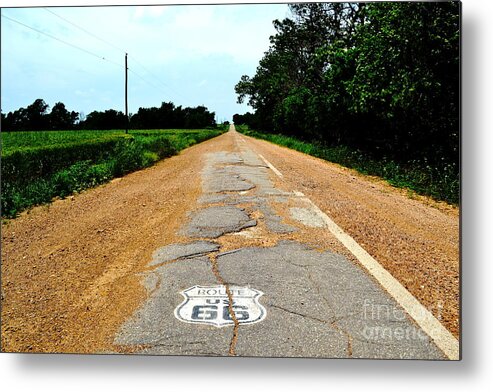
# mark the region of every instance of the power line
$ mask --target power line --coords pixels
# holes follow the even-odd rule
[[[97,58],[101,60],[106,61],[120,68],[124,66],[98,54],[66,41],[55,36],[35,28],[24,23],[2,14],[1,16],[15,23],[60,42]],[[49,10],[45,9],[47,11],[62,19],[80,29],[90,35],[124,52],[123,49],[117,47],[93,34],[79,26],[73,23]],[[167,95],[170,93],[162,88],[152,83],[144,77],[129,67],[128,70],[152,87]],[[142,64],[133,57],[135,56],[128,55],[130,57],[163,85],[167,89],[174,90],[169,86],[168,86]],[[186,99],[184,96],[175,91],[176,94],[180,95]]]
[[[35,28],[28,25],[19,21],[2,14],[1,16],[9,20],[22,26],[32,30],[38,33],[46,36],[62,43],[66,45],[70,46],[95,57],[101,60],[106,61],[110,63],[119,67],[122,67],[122,65],[88,50],[76,45],[61,39],[55,36]]]
[[[158,90],[162,93],[164,93],[168,96],[168,92],[166,92],[160,87],[152,83],[141,75],[130,68],[127,69],[133,74],[138,77],[142,80],[148,84],[152,87]]]
[[[188,99],[180,93],[173,89],[172,87],[165,83],[158,77],[145,66],[140,62],[133,56],[130,53],[129,56],[132,59],[149,74],[154,77],[155,80],[161,83],[161,85],[167,89],[171,90],[171,91],[185,99]]]
[[[170,86],[164,82],[139,61],[131,54],[127,52],[127,51],[91,32],[77,24],[58,14],[47,8],[42,8],[46,11],[75,27],[89,35],[110,46],[124,53],[128,53],[128,57],[129,57],[133,60],[150,75],[164,87],[168,89],[185,99],[188,99],[180,93],[175,90]],[[135,74],[139,77],[144,80],[142,76],[137,74],[131,70]],[[145,81],[150,84],[147,80]]]
[[[62,20],[63,20],[68,23],[89,35],[93,37],[122,52],[124,53],[127,52],[123,49],[100,37],[84,28],[69,20],[56,13],[49,9],[45,8],[42,8],[46,11],[52,14]]]
[[[106,61],[115,65],[119,67],[119,68],[123,68],[123,66],[104,57],[69,42],[63,40],[48,33],[42,31],[38,29],[32,27],[26,24],[9,17],[5,15],[0,15],[9,20],[36,32],[42,34],[67,45],[77,49],[97,58]],[[158,89],[162,94],[163,92],[167,95],[169,94],[161,88],[150,82],[140,74],[129,68],[129,71],[141,79],[152,87]]]

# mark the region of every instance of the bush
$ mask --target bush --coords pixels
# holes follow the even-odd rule
[[[84,189],[98,185],[105,182],[112,177],[111,169],[108,164],[91,165],[91,161],[83,161],[77,163],[66,169],[56,173],[51,180],[54,192],[51,197],[58,196],[64,197],[75,192],[79,192]]]
[[[166,131],[138,132],[134,134],[105,137],[93,140],[32,147],[21,147],[3,154],[1,171],[2,177],[1,212],[3,217],[15,217],[17,213],[31,206],[48,202],[57,196],[64,197],[75,192],[104,183],[111,179],[153,164],[160,159],[174,155],[179,151],[193,144],[220,135],[222,131]]]
[[[143,161],[143,166],[146,167],[153,165],[155,162],[159,161],[160,158],[157,153],[146,151],[144,152]]]
[[[52,199],[54,192],[53,185],[51,182],[44,179],[38,179],[25,185],[20,186],[16,184],[2,184],[1,203],[2,211],[2,216],[7,217],[14,217],[19,212],[32,205],[41,204]]]
[[[92,140],[74,143],[35,147],[24,147],[2,155],[2,182],[7,183],[27,182],[37,178],[45,177],[77,162],[88,160],[95,162],[103,160],[108,158],[117,144],[123,138],[119,137],[110,137],[112,138]]]
[[[114,176],[118,177],[135,170],[144,166],[144,149],[143,144],[132,139],[119,141],[114,151],[114,156],[112,160],[112,172]]]
[[[145,149],[157,154],[158,157],[161,158],[169,157],[176,154],[178,151],[172,143],[168,137],[163,136],[161,137],[148,137],[142,139],[142,143]]]

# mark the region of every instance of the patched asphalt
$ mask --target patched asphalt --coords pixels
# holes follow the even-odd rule
[[[177,355],[221,355],[287,357],[342,358],[391,358],[444,359],[443,355],[430,340],[408,317],[396,302],[360,267],[342,255],[329,250],[319,251],[299,241],[278,240],[270,246],[243,246],[226,252],[222,250],[223,239],[230,233],[237,233],[260,224],[256,214],[260,214],[267,230],[266,236],[292,233],[304,226],[319,228],[325,225],[316,214],[305,205],[287,206],[288,202],[297,204],[295,194],[278,189],[275,185],[272,172],[254,151],[247,148],[237,135],[237,152],[222,151],[209,154],[202,172],[203,193],[199,199],[199,209],[190,212],[189,217],[180,230],[180,234],[189,239],[187,243],[165,244],[156,251],[142,280],[150,295],[142,306],[123,326],[115,338],[115,345],[132,348],[132,352],[144,354]],[[268,312],[264,320],[254,324],[243,324],[238,321],[235,326],[218,327],[178,319],[174,314],[185,299],[181,291],[196,286],[250,287],[265,293],[259,300]],[[286,213],[301,226],[295,227],[286,222],[272,207],[273,202],[286,204]],[[214,306],[212,300],[204,306],[211,308],[195,312],[196,319],[208,317]]]
[[[183,231],[184,234],[190,237],[209,238],[216,238],[225,234],[233,232],[237,232],[245,228],[251,227],[256,225],[256,221],[250,218],[248,214],[243,209],[232,206],[215,206],[206,208],[193,213],[189,223]]]
[[[184,258],[188,258],[202,256],[219,250],[219,245],[208,241],[195,241],[195,242],[184,244],[171,244],[158,249],[153,255],[153,259],[150,263],[151,266],[167,262]]]

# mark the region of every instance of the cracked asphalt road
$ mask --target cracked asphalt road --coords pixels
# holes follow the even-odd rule
[[[344,358],[395,358],[446,359],[444,354],[327,228],[312,203],[336,220],[452,332],[458,334],[458,217],[455,211],[442,206],[430,206],[428,201],[410,199],[399,190],[323,161],[263,141],[251,139],[233,131],[194,146],[154,166],[46,206],[36,207],[2,226],[2,351],[24,352],[123,353],[145,354]],[[275,168],[283,172],[280,179]]]
[[[359,266],[339,249],[324,244],[333,240],[327,232],[318,250],[312,244],[324,223],[295,192],[276,186],[272,171],[233,128],[229,133],[234,145],[233,151],[216,151],[207,154],[204,168],[201,173],[202,191],[197,207],[191,211],[180,229],[183,244],[168,244],[157,250],[144,277],[144,282],[150,294],[145,302],[121,327],[113,342],[119,347],[139,347],[133,353],[171,355],[222,355],[284,357],[444,359],[444,355],[424,332],[418,328],[399,305]],[[198,303],[187,323],[174,316],[183,300],[183,291],[197,285],[203,287],[217,287],[224,288],[229,324],[220,328],[202,321],[218,316],[215,297]],[[242,323],[239,310],[235,310],[236,295],[230,291],[232,287],[252,288],[263,292],[260,302],[267,312],[265,319],[252,324]],[[271,238],[271,243],[257,243],[261,238]]]

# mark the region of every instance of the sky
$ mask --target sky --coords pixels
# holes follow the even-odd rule
[[[184,106],[204,105],[216,113],[216,121],[231,120],[233,114],[252,110],[245,104],[237,104],[234,87],[244,73],[253,77],[259,61],[269,46],[269,37],[276,32],[271,21],[289,16],[288,6],[283,4],[136,6],[100,7],[3,8],[1,22],[1,107],[3,114],[27,106],[40,97],[51,107],[57,102],[63,102],[68,109],[87,114],[94,110],[114,109],[124,111],[124,55],[128,52],[129,81],[128,89],[129,113],[136,113],[139,107],[159,106],[164,101]],[[64,43],[11,21],[5,16],[65,42]]]

